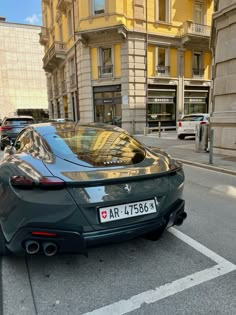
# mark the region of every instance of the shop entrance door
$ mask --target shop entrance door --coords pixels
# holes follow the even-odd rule
[[[114,125],[121,126],[121,105],[119,104],[115,104],[107,102],[104,102],[104,104],[98,105],[96,105],[96,114],[95,121],[109,124]]]

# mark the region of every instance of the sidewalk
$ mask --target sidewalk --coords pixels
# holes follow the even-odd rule
[[[179,160],[183,163],[193,165],[226,173],[236,175],[236,157],[229,156],[225,155],[213,154],[213,164],[209,164],[209,152],[197,152],[195,146],[195,139],[191,138],[183,140],[179,140],[175,131],[171,131],[169,132],[162,132],[160,139],[158,133],[153,133],[146,136],[142,135],[135,135],[135,138],[147,145],[151,147],[159,147],[163,149],[175,158]]]

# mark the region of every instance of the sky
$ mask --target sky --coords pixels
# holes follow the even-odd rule
[[[6,22],[18,23],[23,24],[42,25],[41,3],[41,0],[0,0],[0,16],[2,16],[6,18]]]

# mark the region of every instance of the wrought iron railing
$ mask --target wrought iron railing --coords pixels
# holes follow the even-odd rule
[[[157,66],[156,73],[158,76],[169,76],[170,74],[170,66],[159,66],[161,65]]]
[[[99,76],[100,78],[110,76],[108,77],[113,77],[113,65],[107,65],[105,66],[99,66],[98,69]]]
[[[204,76],[204,69],[200,68],[193,68],[192,70],[193,76],[202,77]]]

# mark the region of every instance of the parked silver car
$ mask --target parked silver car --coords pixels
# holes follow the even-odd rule
[[[22,129],[28,125],[31,124],[35,123],[34,118],[31,116],[13,116],[11,117],[5,117],[2,122],[0,129],[1,151],[2,150],[4,150],[5,146],[4,142],[4,138],[7,138],[14,142],[17,136]]]

